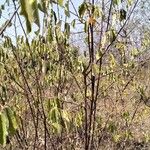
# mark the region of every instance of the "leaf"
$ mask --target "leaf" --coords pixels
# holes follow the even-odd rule
[[[0,17],[1,19],[2,11],[3,10],[5,9],[5,6],[4,5],[0,5]]]
[[[131,5],[133,1],[134,0],[126,0],[128,1],[128,5],[131,6]]]
[[[107,40],[107,32],[103,35],[101,43],[101,47],[104,48]]]
[[[51,109],[49,114],[49,118],[52,123],[57,123],[55,122],[60,123],[61,121],[61,116],[60,109],[59,109],[56,107],[55,107]]]
[[[51,14],[54,18],[55,24],[57,23],[57,17],[55,11],[51,10]]]
[[[112,30],[107,31],[108,38],[110,42],[111,43],[115,41],[116,37],[116,35],[114,29],[110,29]]]
[[[26,20],[27,31],[28,33],[31,32],[31,27],[32,23],[34,23],[38,25],[39,28],[40,26],[39,18],[38,9],[37,0],[20,0],[21,6],[21,10],[20,14],[24,16]]]
[[[117,129],[117,128],[114,122],[110,122],[109,127],[108,125],[108,130],[112,133],[114,133]]]
[[[127,111],[123,113],[122,116],[125,120],[128,120],[130,117],[130,113]]]
[[[54,98],[54,103],[55,105],[53,106],[57,106],[55,107],[60,108],[60,101],[57,97],[55,100]]]
[[[94,63],[92,67],[93,71],[93,75],[95,75],[99,74],[99,65],[95,64]]]
[[[48,30],[48,33],[47,38],[50,43],[53,41],[53,34],[51,26]]]
[[[53,128],[54,132],[60,134],[62,130],[62,126],[60,124],[56,123],[52,123]]]
[[[65,10],[64,8],[65,12],[65,15],[68,17],[70,17],[69,6],[69,2],[68,0],[65,4]]]
[[[113,5],[119,5],[119,1],[121,0],[113,0]]]
[[[100,18],[98,17],[102,16],[102,12],[98,6],[95,6],[94,9],[93,18]]]
[[[131,56],[136,57],[137,57],[139,53],[138,49],[134,48],[131,52]]]
[[[97,51],[96,56],[96,60],[99,60],[102,56],[102,52],[101,51]]]
[[[63,120],[62,124],[63,122],[62,126],[64,124],[67,131],[68,133],[69,131],[70,121],[70,117],[69,113],[65,110],[62,110],[62,120]]]
[[[122,136],[118,134],[114,134],[113,137],[114,142],[119,142],[119,141],[121,137]]]
[[[55,107],[53,108],[52,108],[49,114],[49,115],[50,120],[52,123],[57,122],[57,118],[56,114],[57,116],[56,111],[57,108]]]
[[[6,139],[8,134],[7,129],[7,118],[4,113],[1,113],[0,116],[0,144],[4,145],[2,146],[5,147],[6,143]]]
[[[86,33],[88,30],[88,24],[87,20],[84,24],[84,32]]]
[[[116,26],[116,25],[117,21],[116,23],[117,17],[118,16],[114,13],[112,16],[112,26]]]
[[[42,12],[46,13],[47,12],[46,5],[46,0],[40,0],[40,3],[38,3],[38,7]]]
[[[75,26],[76,20],[74,19],[71,23],[72,27],[75,28]]]
[[[4,10],[5,8],[4,4],[3,6],[2,4],[0,7],[1,10]]]
[[[65,121],[70,122],[69,115],[67,111],[65,110],[62,111],[62,116]]]
[[[126,19],[126,13],[127,13],[124,9],[120,9],[120,21],[122,21]]]
[[[63,6],[63,0],[57,0],[58,4],[61,6]]]
[[[70,25],[67,23],[65,23],[65,33],[67,36],[68,38],[70,35]]]
[[[127,130],[126,130],[124,134],[125,138],[126,138],[130,140],[131,140],[132,137],[133,139],[133,135],[131,131]]]
[[[9,129],[8,129],[11,135],[12,134],[13,135],[16,131],[16,130],[18,127],[17,121],[14,111],[9,107],[8,107],[4,110],[6,110],[7,117],[9,122]]]
[[[84,14],[87,8],[86,5],[85,1],[84,3],[81,4],[78,8],[79,16],[82,17],[83,17]]]
[[[113,54],[110,54],[110,66],[111,68],[115,67],[116,63],[116,61]]]
[[[82,121],[83,117],[82,113],[80,112],[78,112],[75,117],[75,124],[77,127],[81,127],[83,123]]]

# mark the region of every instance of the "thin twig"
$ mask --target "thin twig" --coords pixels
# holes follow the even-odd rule
[[[0,35],[4,34],[3,33],[9,25],[18,11],[20,7],[19,5],[18,7],[14,12],[12,16],[6,23],[2,28],[0,31]]]

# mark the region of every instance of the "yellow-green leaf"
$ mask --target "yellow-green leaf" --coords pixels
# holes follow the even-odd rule
[[[68,0],[65,4],[65,10],[64,8],[65,14],[68,18],[69,16],[70,18],[69,6],[69,2]]]
[[[6,144],[6,139],[8,134],[7,129],[7,118],[4,113],[1,113],[0,116],[0,144],[4,145],[3,146],[3,148]]]
[[[108,31],[107,32],[107,36],[110,42],[111,43],[115,41],[116,37],[115,31],[116,30],[112,29]]]
[[[120,0],[113,0],[113,5],[119,5]]]
[[[14,134],[15,133],[17,128],[18,128],[17,120],[14,112],[10,107],[7,107],[6,110],[7,117],[9,122],[9,130],[10,134]]]
[[[70,122],[70,120],[69,113],[65,110],[62,111],[62,116],[65,121]]]
[[[39,19],[38,9],[37,0],[20,0],[21,7],[21,11],[20,14],[24,16],[26,20],[27,31],[28,33],[31,32],[31,29],[32,23],[38,24],[36,25],[40,26]]]
[[[63,0],[57,0],[58,4],[61,6],[63,6]]]
[[[133,0],[128,0],[129,7],[130,6],[131,6],[133,2]]]
[[[53,131],[55,133],[56,133],[60,134],[62,130],[62,127],[59,123],[55,122],[57,123],[52,123]]]

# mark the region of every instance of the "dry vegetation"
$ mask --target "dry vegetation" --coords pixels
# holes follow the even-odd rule
[[[46,1],[46,4],[41,1],[38,6],[36,0],[31,4],[24,0],[20,1],[11,1],[16,10],[13,14],[11,18],[0,31],[3,41],[0,46],[0,145],[0,149],[9,150],[102,150],[150,150],[150,88],[149,84],[150,78],[149,55],[150,42],[148,38],[150,33],[149,28],[145,22],[144,29],[140,26],[135,26],[137,9],[146,3],[141,3],[137,0],[129,1],[110,1],[107,3],[103,0],[97,1],[83,2],[77,10],[75,4],[72,0],[66,1],[59,0],[58,3]],[[25,18],[28,32],[32,31],[32,23],[40,24],[38,14],[39,10],[44,13],[43,24],[43,29],[39,28],[44,34],[42,35],[36,31],[36,37],[29,41],[28,35],[25,31],[17,6],[19,5]],[[16,31],[16,44],[12,40],[5,32],[10,22],[16,24],[14,17],[18,18],[21,28],[24,32],[24,36],[18,36]],[[65,9],[65,21],[60,19],[60,12]],[[135,41],[133,40],[138,34],[142,34]],[[81,27],[83,31],[75,33]],[[72,22],[67,21],[68,17]]]

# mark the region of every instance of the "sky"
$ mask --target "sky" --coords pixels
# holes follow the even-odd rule
[[[0,29],[6,21],[10,19],[14,11],[14,7],[12,3],[10,3],[10,6],[5,8],[5,10],[3,10],[2,15],[0,19]],[[12,40],[16,41],[15,40],[14,24],[13,26],[12,24],[12,26],[6,29],[5,34],[6,35],[7,35],[12,38]],[[19,23],[18,18],[17,21],[17,31],[18,35],[23,35],[23,32]],[[82,2],[84,0],[72,0],[72,3],[73,1],[75,7],[76,7],[77,10],[78,8],[78,7]],[[26,30],[25,21],[24,17],[21,17],[21,19]],[[31,38],[32,39],[35,34],[32,34],[35,32],[33,32],[28,35],[30,39]],[[0,6],[3,5],[6,0],[0,0]],[[33,25],[33,31],[35,31],[37,29],[35,25]],[[74,8],[70,7],[70,10],[73,11],[73,9]],[[40,15],[40,19],[42,15],[42,14],[41,12]],[[71,17],[70,20],[73,20],[73,17]],[[0,36],[0,41],[2,41],[2,39]],[[64,15],[63,11],[61,15]]]

